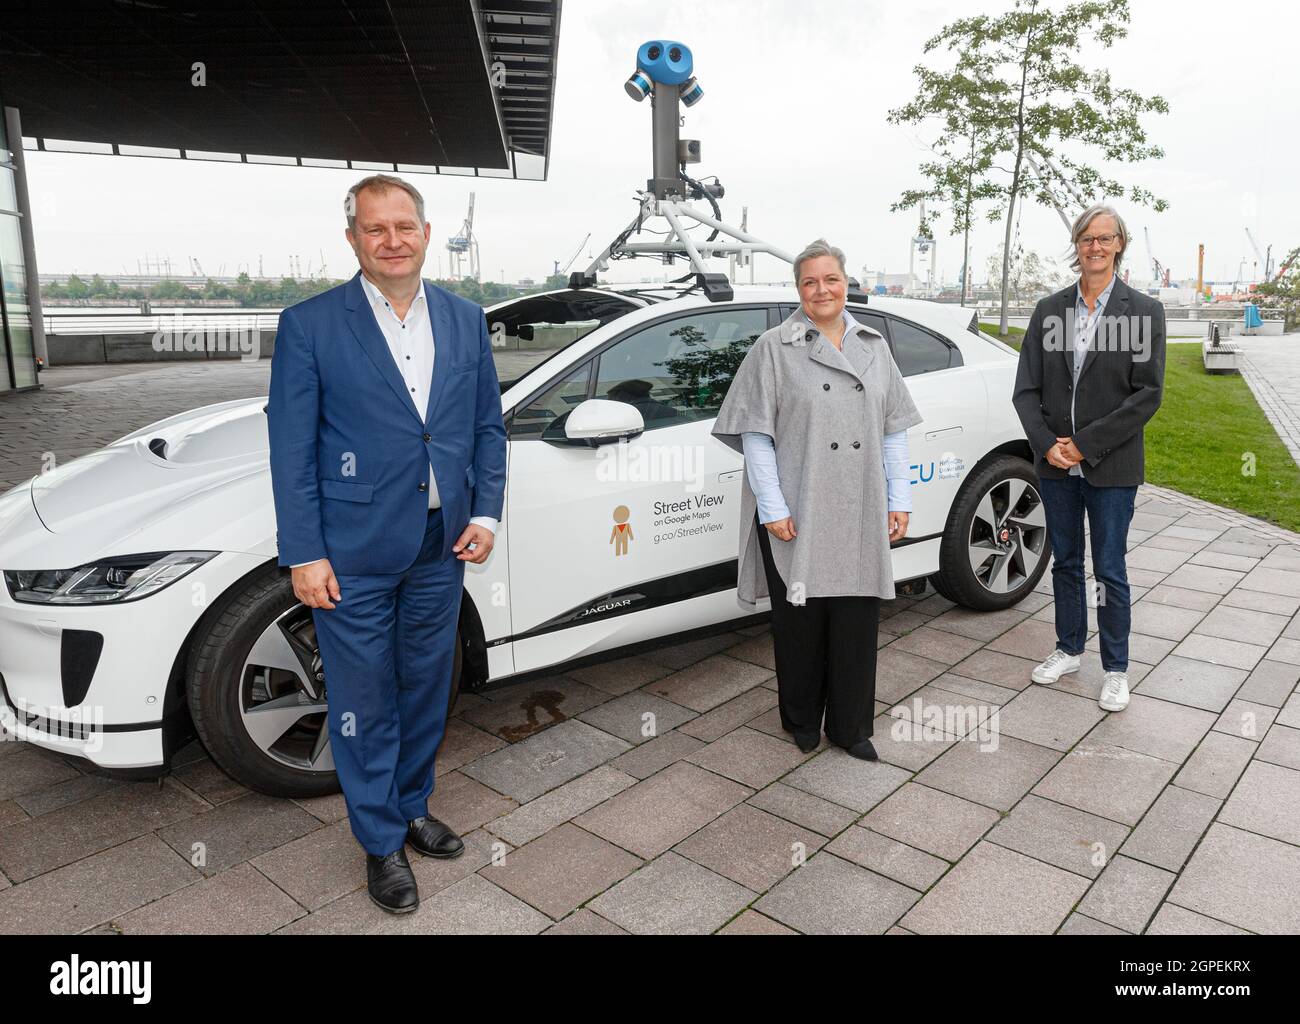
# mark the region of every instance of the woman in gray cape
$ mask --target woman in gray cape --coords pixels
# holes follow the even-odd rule
[[[802,252],[793,265],[802,307],[780,325],[760,335],[742,361],[719,412],[712,434],[745,456],[738,583],[738,599],[750,605],[770,595],[781,722],[805,753],[818,747],[824,713],[826,737],[858,758],[877,760],[872,744],[879,600],[895,598],[890,545],[906,534],[910,501],[910,477],[906,430],[922,421],[882,335],[857,321],[846,311],[847,279],[843,252],[819,239]]]

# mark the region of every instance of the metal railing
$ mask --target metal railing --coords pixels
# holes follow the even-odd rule
[[[46,334],[68,336],[77,335],[141,334],[159,331],[174,331],[178,329],[201,331],[276,331],[280,310],[235,308],[227,310],[199,309],[195,310],[166,308],[147,314],[132,311],[87,314],[53,307],[44,309]]]
[[[1241,305],[1225,305],[1207,304],[1199,307],[1177,306],[1165,306],[1166,320],[1230,321],[1243,319],[1245,310]],[[977,308],[981,320],[997,320],[1000,316],[1000,305],[980,303]],[[1259,308],[1261,318],[1266,321],[1281,321],[1285,319],[1285,311],[1278,308]],[[1033,314],[1034,305],[1017,305],[1008,307],[1008,317],[1029,317]]]

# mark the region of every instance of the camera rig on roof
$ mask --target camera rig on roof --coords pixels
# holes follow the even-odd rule
[[[793,265],[794,257],[789,252],[722,221],[718,201],[726,191],[715,175],[711,181],[699,181],[686,174],[686,166],[701,161],[700,141],[680,138],[681,105],[694,106],[704,94],[693,74],[693,60],[690,48],[677,41],[653,40],[642,44],[637,53],[637,69],[624,86],[629,95],[639,102],[649,95],[652,105],[653,174],[644,190],[637,193],[638,210],[634,219],[596,256],[584,272],[570,274],[570,288],[594,287],[599,272],[608,270],[612,260],[655,256],[667,265],[684,258],[692,269],[672,283],[695,282],[685,292],[699,289],[712,301],[727,301],[734,297],[732,285],[737,268],[750,267],[751,279],[754,253],[766,253]],[[724,256],[729,258],[729,273],[711,272],[707,260]],[[866,301],[856,280],[849,278],[851,296],[859,301]],[[691,205],[690,200],[707,200],[711,215]],[[700,226],[711,230],[702,240],[688,230]],[[655,231],[646,226],[661,218],[667,230]],[[634,240],[644,233],[655,236],[654,241]]]

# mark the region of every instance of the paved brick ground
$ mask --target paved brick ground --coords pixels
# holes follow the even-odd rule
[[[1258,402],[1296,462],[1300,465],[1300,332],[1278,337],[1252,336],[1235,336],[1232,340],[1243,348],[1242,373]]]
[[[0,742],[0,932],[877,932],[1300,932],[1300,536],[1159,488],[1143,487],[1130,536],[1130,574],[1135,593],[1131,707],[1108,716],[1094,703],[1101,676],[1094,635],[1080,673],[1051,688],[1029,683],[1029,668],[1053,646],[1049,578],[1016,608],[986,616],[963,611],[939,596],[890,602],[881,621],[876,765],[858,761],[831,747],[802,756],[778,724],[770,633],[762,625],[461,699],[451,724],[430,809],[466,836],[467,853],[451,863],[412,858],[424,899],[417,913],[395,918],[372,906],[364,890],[364,856],[350,835],[341,796],[301,802],[266,798],[235,785],[193,744],[162,784],[116,782],[83,773],[80,764],[23,743]],[[177,368],[70,385],[34,401],[0,401],[0,442],[15,466],[40,449],[72,455],[172,410],[264,388],[258,367]],[[891,706],[939,716],[935,733],[897,734]],[[998,711],[995,745],[977,716]],[[640,735],[644,712],[654,713],[657,735]],[[208,851],[202,868],[190,864],[196,842]]]

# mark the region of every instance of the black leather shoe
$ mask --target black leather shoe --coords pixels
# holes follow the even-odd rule
[[[367,854],[368,893],[373,903],[387,911],[398,914],[414,911],[419,903],[417,884],[404,849],[400,848],[394,852],[383,856]]]
[[[879,761],[878,755],[869,739],[864,739],[845,749],[849,754],[857,758],[869,761]]]
[[[802,735],[795,733],[795,741],[802,753],[809,753],[813,751],[819,746],[821,736],[817,733]]]
[[[441,858],[453,858],[459,856],[464,850],[463,841],[451,828],[436,818],[429,816],[422,816],[409,822],[407,837],[413,848],[425,856]]]

